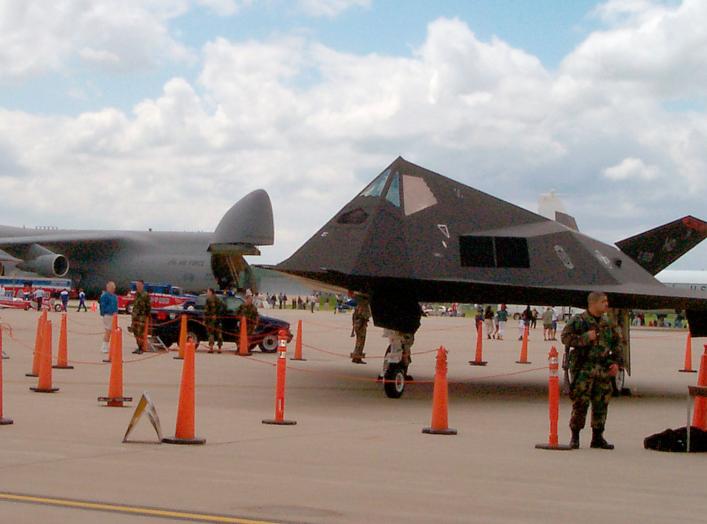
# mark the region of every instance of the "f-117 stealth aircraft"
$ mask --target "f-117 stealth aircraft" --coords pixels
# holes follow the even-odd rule
[[[288,259],[272,269],[339,289],[368,295],[375,325],[405,333],[414,333],[419,326],[420,302],[503,303],[586,307],[587,296],[590,291],[606,291],[612,307],[626,309],[672,308],[686,311],[693,336],[707,336],[707,294],[666,287],[652,276],[707,238],[707,222],[689,216],[610,246],[577,231],[574,218],[562,214],[551,220],[398,158]]]
[[[224,288],[239,282],[241,287],[255,287],[253,273],[243,256],[260,254],[257,246],[272,245],[274,240],[272,207],[268,194],[263,190],[256,190],[243,197],[226,212],[214,232],[182,232],[42,230],[0,226],[0,275],[30,274],[48,277],[71,277],[75,285],[82,287],[91,295],[100,291],[108,280],[114,280],[120,290],[127,290],[130,281],[140,278],[158,282],[167,281],[188,291],[200,292],[209,287],[219,286]]]

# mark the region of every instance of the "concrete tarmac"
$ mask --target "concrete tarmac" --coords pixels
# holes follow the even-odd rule
[[[101,363],[99,315],[69,312],[69,358],[75,370],[54,370],[55,395],[30,392],[37,380],[24,376],[31,366],[37,312],[3,310],[4,348],[11,358],[4,361],[4,414],[16,423],[0,428],[0,521],[13,523],[176,522],[183,514],[140,514],[140,507],[193,514],[188,519],[205,522],[407,523],[411,522],[578,523],[617,521],[650,523],[706,521],[707,456],[660,453],[643,449],[643,439],[653,433],[685,424],[686,386],[696,382],[696,374],[677,373],[684,359],[685,332],[633,330],[633,376],[626,382],[635,395],[612,400],[605,437],[616,445],[616,451],[589,450],[590,430],[582,432],[582,449],[565,452],[536,450],[534,444],[548,441],[547,353],[552,343],[543,341],[540,327],[531,334],[528,366],[516,365],[521,346],[515,329],[508,329],[504,341],[484,340],[485,368],[467,365],[474,355],[473,319],[426,317],[415,342],[411,375],[424,383],[434,377],[434,350],[442,344],[449,350],[449,425],[460,432],[454,437],[421,434],[421,429],[430,424],[432,383],[410,384],[401,400],[388,399],[375,381],[387,343],[380,329],[370,327],[366,347],[368,365],[353,365],[347,357],[353,346],[350,315],[286,310],[260,310],[291,322],[294,333],[297,319],[304,320],[304,362],[288,361],[286,418],[297,420],[297,426],[271,426],[260,423],[274,414],[275,355],[256,353],[251,357],[237,357],[232,353],[196,354],[196,433],[208,441],[203,447],[120,442],[143,390],[154,399],[166,437],[174,433],[181,363],[170,355],[131,355],[135,340],[125,332],[125,394],[136,398],[129,408],[104,408],[95,399],[107,393],[109,365]],[[9,494],[124,505],[127,513],[77,504],[70,507],[2,498]],[[563,396],[560,409],[560,440],[567,443],[570,402]],[[157,439],[146,418],[136,428],[133,438],[145,441]],[[693,367],[697,368],[705,339],[694,339]],[[54,325],[54,352],[58,338],[59,314],[49,313]],[[119,322],[125,327],[130,319],[122,315]]]

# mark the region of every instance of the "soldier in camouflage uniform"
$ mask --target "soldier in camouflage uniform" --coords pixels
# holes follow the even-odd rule
[[[251,291],[247,289],[244,303],[237,309],[235,314],[238,318],[245,317],[246,320],[247,332],[249,340],[257,327],[259,315],[256,307],[253,303],[253,296]]]
[[[136,283],[136,290],[135,299],[132,305],[131,310],[132,323],[131,328],[138,347],[133,353],[140,354],[146,350],[145,327],[151,311],[151,302],[149,294],[144,289],[144,281],[139,279]]]
[[[564,328],[561,337],[562,343],[572,348],[569,358],[569,364],[573,379],[570,388],[570,397],[573,402],[573,406],[570,424],[572,435],[570,446],[579,449],[579,435],[585,424],[587,412],[591,403],[592,409],[591,425],[593,434],[590,448],[613,449],[613,445],[608,443],[603,437],[609,401],[612,394],[612,379],[623,365],[623,342],[621,333],[616,324],[607,314],[609,309],[608,300],[606,294],[593,292],[589,295],[587,311],[573,317]]]
[[[356,339],[354,351],[350,355],[353,363],[362,364],[367,364],[363,360],[365,357],[364,349],[368,324],[371,314],[369,303],[366,297],[357,296],[357,303],[352,316],[352,334]]]
[[[207,289],[207,297],[205,305],[205,322],[207,329],[208,337],[209,353],[213,353],[215,340],[216,340],[218,353],[222,352],[223,339],[222,334],[222,319],[225,309],[223,302],[215,294],[213,288]]]

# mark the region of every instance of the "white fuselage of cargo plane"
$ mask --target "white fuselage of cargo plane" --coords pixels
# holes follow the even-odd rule
[[[668,287],[676,288],[689,289],[695,291],[707,292],[707,271],[693,270],[664,270],[656,275],[657,279]]]

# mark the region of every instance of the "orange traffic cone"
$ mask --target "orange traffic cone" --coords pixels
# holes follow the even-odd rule
[[[692,422],[692,426],[707,431],[707,398],[703,397],[696,397],[694,401],[694,409]],[[697,385],[701,387],[707,387],[707,343],[704,346],[704,352],[701,358],[698,376]]]
[[[240,337],[238,347],[239,350],[238,353],[239,356],[248,356],[252,355],[249,349],[249,341],[247,331],[247,320],[245,316],[241,316],[240,327]]]
[[[108,393],[108,397],[98,397],[98,402],[106,402],[108,407],[123,407],[125,402],[133,401],[132,397],[123,397],[123,368],[122,335],[122,331],[119,327],[112,335],[110,348],[111,366]]]
[[[298,323],[296,336],[295,351],[294,357],[290,360],[303,361],[307,360],[302,357],[302,346],[303,342],[302,335],[302,320],[299,320]]]
[[[149,315],[148,317],[146,317],[145,325],[143,337],[143,345],[141,349],[144,351],[148,351],[149,348],[151,351],[149,344],[151,327],[150,324],[151,319]]]
[[[58,351],[57,360],[57,364],[52,367],[56,369],[74,369],[73,366],[68,365],[68,352],[67,329],[67,314],[63,313],[61,317]]]
[[[692,346],[691,333],[688,331],[686,342],[685,357],[684,364],[684,368],[678,371],[681,372],[688,372],[693,373],[697,371],[692,368]]]
[[[448,428],[448,394],[447,371],[447,350],[441,346],[437,351],[435,376],[433,392],[433,407],[431,423],[431,427],[424,428],[421,432],[429,434],[456,435],[458,430]]]
[[[521,364],[531,364],[531,362],[527,360],[528,356],[528,344],[529,330],[529,326],[526,325],[524,329],[522,340],[522,345],[521,349],[520,358],[516,363]]]
[[[559,400],[560,394],[558,353],[556,348],[552,346],[549,353],[549,372],[548,395],[549,410],[550,428],[548,442],[547,444],[536,444],[535,448],[539,449],[560,450],[568,450],[573,449],[568,445],[560,445],[558,439]]]
[[[31,391],[45,393],[54,393],[60,389],[52,386],[52,322],[48,320],[43,324],[42,348],[40,356],[39,370],[39,374],[37,387],[30,387]]]
[[[171,438],[163,438],[161,442],[173,444],[204,444],[207,440],[195,437],[195,347],[193,341],[188,341],[185,348],[184,359],[182,370],[181,382],[175,436]]]
[[[0,324],[0,425],[8,425],[13,424],[13,420],[9,418],[5,418],[3,415],[3,358],[1,357],[2,353],[2,327]]]
[[[31,372],[26,374],[25,376],[32,377],[39,377],[39,372],[40,357],[42,346],[42,338],[44,334],[44,329],[43,324],[46,319],[45,315],[40,315],[37,321],[37,324],[32,368]]]
[[[92,301],[91,306],[91,312],[96,312],[97,310],[97,303],[94,301]]]
[[[476,347],[475,358],[473,361],[469,361],[469,365],[479,366],[483,366],[487,365],[487,361],[483,361],[482,357],[483,343],[483,332],[482,323],[477,323],[476,336]]]
[[[184,355],[186,347],[187,341],[187,319],[186,315],[181,315],[180,320],[180,329],[178,345],[178,355],[175,356],[174,359],[184,359]]]
[[[0,359],[4,360],[5,359],[9,359],[10,357],[4,353],[4,351],[2,347],[2,326],[0,323]]]
[[[261,420],[263,424],[281,425],[295,425],[296,421],[284,419],[285,403],[286,364],[287,338],[287,331],[281,329],[278,333],[278,345],[279,355],[277,363],[276,380],[275,417],[272,419]]]

